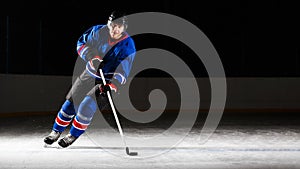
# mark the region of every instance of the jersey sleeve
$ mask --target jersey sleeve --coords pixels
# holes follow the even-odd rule
[[[97,39],[99,39],[99,33],[98,33],[103,26],[104,25],[97,25],[90,28],[81,35],[77,42],[77,52],[80,57],[87,62],[88,61],[92,58],[99,55],[95,46],[97,43]]]

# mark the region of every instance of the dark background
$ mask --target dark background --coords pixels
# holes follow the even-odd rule
[[[105,24],[110,13],[114,9],[123,9],[129,14],[140,12],[166,12],[181,17],[194,24],[209,38],[220,56],[227,77],[300,77],[299,32],[299,4],[286,1],[273,0],[255,1],[238,0],[220,1],[175,1],[171,0],[157,1],[140,1],[136,2],[126,1],[54,1],[47,0],[42,2],[19,1],[10,1],[1,4],[0,29],[0,74],[28,74],[51,75],[72,75],[75,62],[77,58],[76,49],[76,42],[80,35],[91,26],[98,24]],[[157,47],[172,51],[184,60],[190,67],[198,78],[207,75],[198,57],[183,44],[171,38],[158,35],[146,35],[133,36],[136,43],[137,50],[145,48]],[[148,75],[160,76],[157,71],[148,71]]]

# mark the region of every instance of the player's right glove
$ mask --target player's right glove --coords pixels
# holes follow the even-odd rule
[[[117,86],[112,83],[109,83],[105,85],[101,84],[99,88],[100,88],[100,92],[102,92],[106,93],[108,91],[112,92],[111,91],[117,92]]]
[[[117,87],[117,86],[112,83],[108,83],[105,85],[101,84],[99,87],[100,93],[101,95],[106,96],[106,94],[109,90],[109,92],[114,91],[116,94],[118,90]]]

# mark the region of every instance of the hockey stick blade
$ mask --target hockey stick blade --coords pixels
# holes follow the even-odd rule
[[[130,156],[137,156],[139,154],[136,152],[129,152],[129,148],[127,146],[126,149],[126,154]]]

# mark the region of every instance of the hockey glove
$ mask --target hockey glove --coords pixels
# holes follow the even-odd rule
[[[90,68],[92,69],[90,70],[96,71],[97,71],[97,70],[102,62],[103,62],[102,58],[100,56],[96,56],[94,57],[90,60],[89,61],[88,63]]]
[[[117,86],[112,83],[109,83],[105,85],[101,84],[99,87],[100,91],[100,93],[105,93],[106,94],[108,90],[109,92],[114,91],[116,94],[117,90]]]
[[[99,78],[100,73],[99,72],[99,68],[102,68],[104,66],[104,62],[99,56],[95,56],[95,57],[91,59],[91,60],[87,62],[86,67],[87,72],[93,77],[95,78]]]

